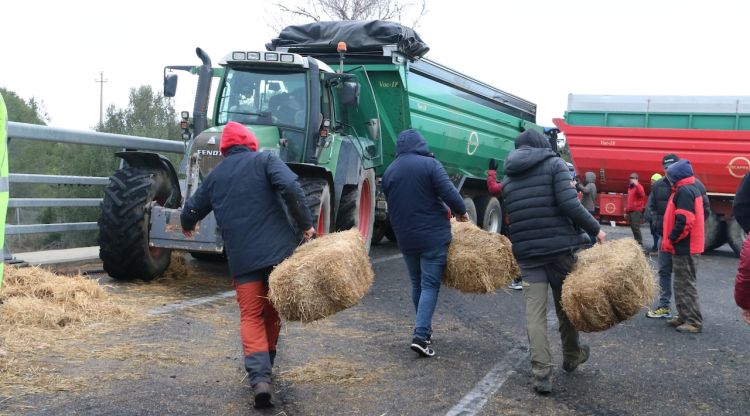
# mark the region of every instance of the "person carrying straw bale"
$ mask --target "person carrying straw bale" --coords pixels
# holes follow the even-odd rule
[[[734,295],[736,304],[741,308],[741,316],[746,323],[750,326],[750,239],[746,238],[743,244],[740,256],[736,278]],[[737,190],[733,205],[733,214],[735,219],[740,225],[745,233],[750,232],[750,175],[746,174]]]
[[[386,170],[383,176],[382,185],[388,205],[389,217],[399,248],[403,255],[412,284],[412,299],[416,312],[415,327],[410,348],[423,357],[433,357],[435,352],[431,345],[432,329],[432,317],[436,306],[444,270],[446,266],[448,248],[452,237],[447,204],[459,221],[465,222],[469,219],[463,199],[450,180],[442,165],[430,153],[426,141],[418,131],[411,129],[399,133],[397,140],[397,158]]]
[[[670,307],[672,295],[672,254],[662,249],[662,240],[664,216],[669,199],[672,193],[672,186],[666,176],[667,169],[681,159],[675,154],[669,153],[662,158],[662,165],[664,169],[664,176],[660,179],[653,183],[648,205],[646,209],[651,212],[655,230],[660,237],[659,250],[657,257],[657,273],[659,278],[660,294],[656,308],[647,311],[647,317],[669,319],[673,317]],[[708,217],[710,210],[709,202],[704,185],[696,177],[694,185],[701,191],[703,201],[704,220]]]
[[[555,154],[546,138],[536,130],[526,130],[515,139],[515,149],[506,157],[503,193],[509,218],[509,236],[514,254],[520,267],[524,285],[523,289],[526,306],[526,315],[534,389],[539,394],[551,393],[552,360],[547,333],[547,292],[551,286],[558,320],[564,355],[563,368],[570,373],[589,358],[589,346],[579,344],[579,336],[567,317],[560,304],[563,281],[575,263],[575,252],[590,243],[589,234],[594,235],[599,242],[603,242],[606,236],[595,219],[581,204],[571,180],[565,161]]]
[[[185,204],[181,217],[183,233],[190,238],[197,223],[212,211],[221,230],[238,303],[240,308],[240,334],[242,339],[245,368],[254,391],[255,408],[271,407],[271,375],[281,323],[277,312],[267,299],[268,277],[272,270],[295,250],[301,240],[296,229],[288,220],[282,205],[282,200],[300,230],[304,230],[304,238],[311,239],[315,233],[305,197],[294,173],[276,156],[269,152],[257,152],[258,142],[254,134],[241,124],[229,121],[223,128],[220,150],[224,158],[208,175],[194,194]]]
[[[667,169],[667,177],[672,186],[672,193],[669,199],[664,216],[662,249],[672,255],[672,262],[674,277],[674,287],[675,305],[679,316],[670,320],[669,324],[679,332],[686,333],[697,333],[702,331],[702,317],[698,302],[698,296],[696,284],[696,271],[697,261],[704,248],[704,212],[702,196],[699,189],[695,184],[694,172],[689,161],[683,159],[676,162]]]

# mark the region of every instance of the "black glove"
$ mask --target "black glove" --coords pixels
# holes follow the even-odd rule
[[[497,170],[498,164],[496,160],[494,159],[490,159],[489,162],[489,170]]]

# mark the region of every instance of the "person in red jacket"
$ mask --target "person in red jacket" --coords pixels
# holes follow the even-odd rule
[[[736,304],[741,308],[741,316],[746,323],[750,326],[750,238],[746,238],[742,247],[736,278],[734,295]],[[745,233],[750,232],[750,175],[746,174],[741,183],[737,191],[733,204],[733,214],[735,219],[740,225]]]
[[[639,176],[636,172],[630,174],[630,181],[627,198],[626,215],[632,231],[634,238],[642,248],[643,244],[641,231],[640,227],[643,219],[643,212],[646,201],[646,195],[643,187],[639,182]]]
[[[497,177],[497,172],[496,172],[498,165],[496,159],[490,159],[489,166],[487,173],[487,188],[489,193],[499,198],[501,194],[503,185],[502,182],[498,182]],[[508,288],[519,291],[523,289],[521,276],[517,276],[508,284]],[[503,215],[503,222],[507,225],[507,217]]]
[[[702,331],[702,317],[698,302],[698,296],[696,284],[696,263],[704,248],[704,215],[703,200],[701,192],[695,184],[696,180],[693,170],[688,160],[682,158],[667,169],[667,177],[672,186],[672,193],[668,201],[663,221],[662,250],[672,254],[674,281],[674,295],[678,316],[668,322],[679,332],[688,333],[697,333]]]

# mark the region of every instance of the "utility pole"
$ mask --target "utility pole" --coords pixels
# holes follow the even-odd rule
[[[103,78],[103,71],[100,71],[100,79],[95,79],[95,82],[100,83],[100,110],[99,123],[100,127],[103,127],[103,87],[104,83],[108,81]]]

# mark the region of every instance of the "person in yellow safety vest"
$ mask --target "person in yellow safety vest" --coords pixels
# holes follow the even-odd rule
[[[0,252],[3,252],[4,243],[5,225],[9,194],[9,183],[8,178],[9,172],[7,148],[7,120],[8,122],[7,110],[2,95],[0,95]],[[3,275],[4,271],[4,254],[0,259],[0,288],[2,288]]]

